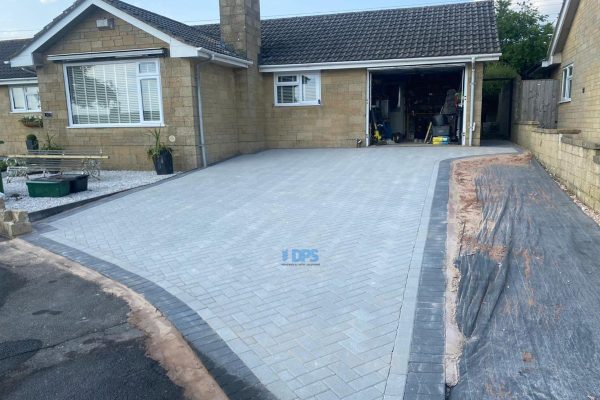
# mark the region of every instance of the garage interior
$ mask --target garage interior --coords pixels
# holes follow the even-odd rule
[[[464,66],[419,67],[371,71],[370,83],[369,125],[368,132],[370,145],[432,144],[438,145],[461,144],[461,135],[463,124],[462,118],[463,114]]]

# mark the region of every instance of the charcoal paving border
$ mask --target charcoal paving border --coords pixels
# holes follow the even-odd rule
[[[445,381],[444,364],[445,342],[444,314],[445,292],[445,267],[447,224],[447,207],[449,199],[449,183],[451,164],[455,159],[448,159],[440,162],[436,182],[420,276],[414,324],[404,396],[404,400],[441,400],[445,398]]]
[[[116,265],[100,259],[73,248],[44,237],[36,232],[23,237],[22,239],[94,270],[114,280],[119,282],[145,297],[148,301],[163,313],[184,337],[196,352],[209,372],[231,400],[266,400],[277,399],[262,384],[251,371],[204,320],[186,304],[156,284],[136,274],[130,272]],[[48,231],[48,226],[40,225],[41,232]]]
[[[445,329],[444,322],[445,288],[446,284],[445,277],[447,222],[447,208],[449,200],[449,190],[451,166],[454,161],[473,157],[459,157],[439,161],[437,179],[431,207],[429,224],[419,280],[417,299],[409,358],[408,371],[405,385],[404,400],[443,400],[446,396],[444,361],[445,349]],[[516,146],[511,146],[516,153],[522,153],[523,149]]]

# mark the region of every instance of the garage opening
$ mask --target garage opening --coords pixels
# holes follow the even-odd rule
[[[372,145],[427,144],[438,145],[461,144],[463,121],[464,65],[457,66],[421,67],[370,71],[370,92],[368,142]]]

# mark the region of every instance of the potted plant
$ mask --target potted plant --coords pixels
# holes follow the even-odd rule
[[[43,127],[43,121],[42,117],[33,115],[29,115],[24,117],[19,120],[24,126],[32,128],[39,128]]]
[[[153,130],[149,131],[148,135],[153,138],[153,146],[149,148],[147,152],[148,156],[153,162],[155,170],[158,175],[165,175],[173,173],[173,166],[172,149],[161,142],[161,130],[158,128]]]
[[[38,140],[36,136],[32,134],[28,134],[26,137],[26,144],[27,150],[38,150],[39,148],[39,144]]]

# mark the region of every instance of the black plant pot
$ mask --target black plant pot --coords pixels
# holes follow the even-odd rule
[[[154,157],[153,158],[154,165],[157,175],[162,175],[173,174],[173,160],[171,152],[164,150]]]
[[[27,150],[38,150],[39,148],[39,144],[37,140],[26,139],[26,144]]]

